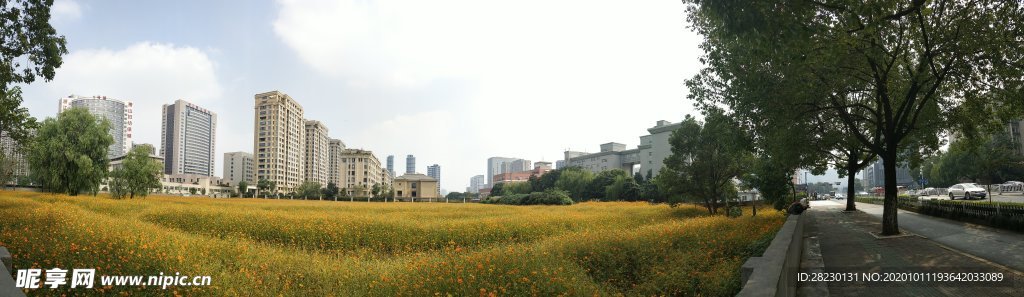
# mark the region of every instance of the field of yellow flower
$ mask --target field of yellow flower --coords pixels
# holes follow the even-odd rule
[[[703,208],[684,206],[674,208],[644,203],[583,203],[570,206],[513,206],[452,203],[384,203],[158,197],[130,200],[117,200],[88,196],[71,197],[39,193],[0,191],[0,245],[11,250],[16,268],[97,268],[97,275],[155,275],[159,274],[210,275],[214,283],[206,287],[111,287],[71,291],[67,287],[33,290],[30,295],[91,294],[253,296],[268,296],[493,295],[571,296],[590,295],[734,295],[739,289],[739,267],[747,257],[760,252],[783,223],[782,215],[765,209],[755,217],[730,218],[705,216]]]

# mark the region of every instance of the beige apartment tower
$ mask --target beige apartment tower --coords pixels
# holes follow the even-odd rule
[[[287,94],[277,91],[255,94],[254,119],[254,138],[255,180],[265,179],[275,183],[276,189],[279,193],[293,192],[305,180],[305,158],[306,154],[305,123],[303,108]]]
[[[322,187],[327,185],[329,176],[328,167],[329,169],[329,145],[328,130],[326,126],[319,121],[311,120],[305,120],[305,127],[306,140],[305,151],[305,181],[315,182],[320,184]]]
[[[222,181],[226,181],[230,186],[237,186],[240,182],[245,181],[248,186],[256,186],[256,181],[252,179],[256,176],[253,171],[253,155],[246,152],[229,152],[224,154],[224,161]]]
[[[328,181],[329,183],[333,182],[339,188],[343,187],[342,178],[342,167],[341,163],[342,159],[342,155],[346,147],[344,143],[338,139],[330,139],[328,142],[329,149],[328,156]],[[328,185],[324,184],[325,188]]]
[[[374,184],[379,184],[386,186],[391,184],[391,180],[390,175],[385,168],[382,168],[380,162],[374,154],[370,151],[359,149],[344,149],[341,155],[341,177],[342,183],[337,186],[344,189],[349,196],[360,197],[367,197],[372,195],[371,191]]]

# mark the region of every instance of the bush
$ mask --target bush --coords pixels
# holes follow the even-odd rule
[[[493,204],[518,205],[570,205],[574,202],[572,200],[565,191],[557,190],[549,190],[544,192],[535,192],[528,194],[515,194],[500,196],[492,196],[482,201],[482,203]]]

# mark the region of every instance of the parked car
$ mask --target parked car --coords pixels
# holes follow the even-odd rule
[[[987,193],[985,189],[973,183],[962,183],[954,185],[948,189],[948,194],[951,200],[957,199],[957,197],[961,197],[965,199],[983,199],[986,197]]]

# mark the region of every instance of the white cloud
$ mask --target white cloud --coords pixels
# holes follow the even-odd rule
[[[84,96],[100,95],[134,102],[133,142],[148,143],[159,146],[161,131],[160,112],[161,106],[181,98],[218,112],[219,122],[224,120],[219,111],[227,109],[219,102],[223,92],[216,75],[216,66],[206,53],[196,48],[146,42],[141,42],[120,50],[100,49],[75,50],[64,57],[64,62],[53,81],[34,84],[26,88],[26,97],[35,99],[26,102],[37,118],[51,117],[57,113],[58,99],[72,94]],[[219,147],[239,136],[232,133],[220,132],[218,136]],[[244,140],[252,139],[249,133],[248,138],[239,137]]]
[[[73,21],[79,19],[81,16],[81,7],[75,0],[56,0],[51,7],[51,20],[56,23],[58,22]]]
[[[686,91],[681,84],[699,69],[699,37],[685,28],[682,3],[662,1],[583,0],[573,1],[528,0],[512,2],[460,0],[417,1],[313,0],[278,0],[280,11],[273,25],[275,33],[310,69],[349,87],[394,92],[405,89],[415,98],[431,98],[429,102],[408,103],[410,99],[381,97],[368,100],[384,113],[380,118],[396,118],[395,114],[415,115],[423,110],[444,110],[452,113],[458,121],[439,135],[469,139],[465,154],[448,153],[442,166],[446,180],[442,186],[451,190],[462,190],[472,175],[481,174],[487,157],[499,155],[549,161],[560,159],[564,148],[595,151],[600,143],[613,141],[636,145],[644,132],[658,120],[678,121],[693,108],[684,100]],[[404,132],[379,123],[368,145],[391,142]],[[406,142],[394,152],[414,154],[433,149],[422,143]],[[435,86],[442,81],[462,84],[445,88]],[[450,99],[449,93],[458,93],[459,100]],[[434,143],[442,143],[450,139],[435,139]]]

